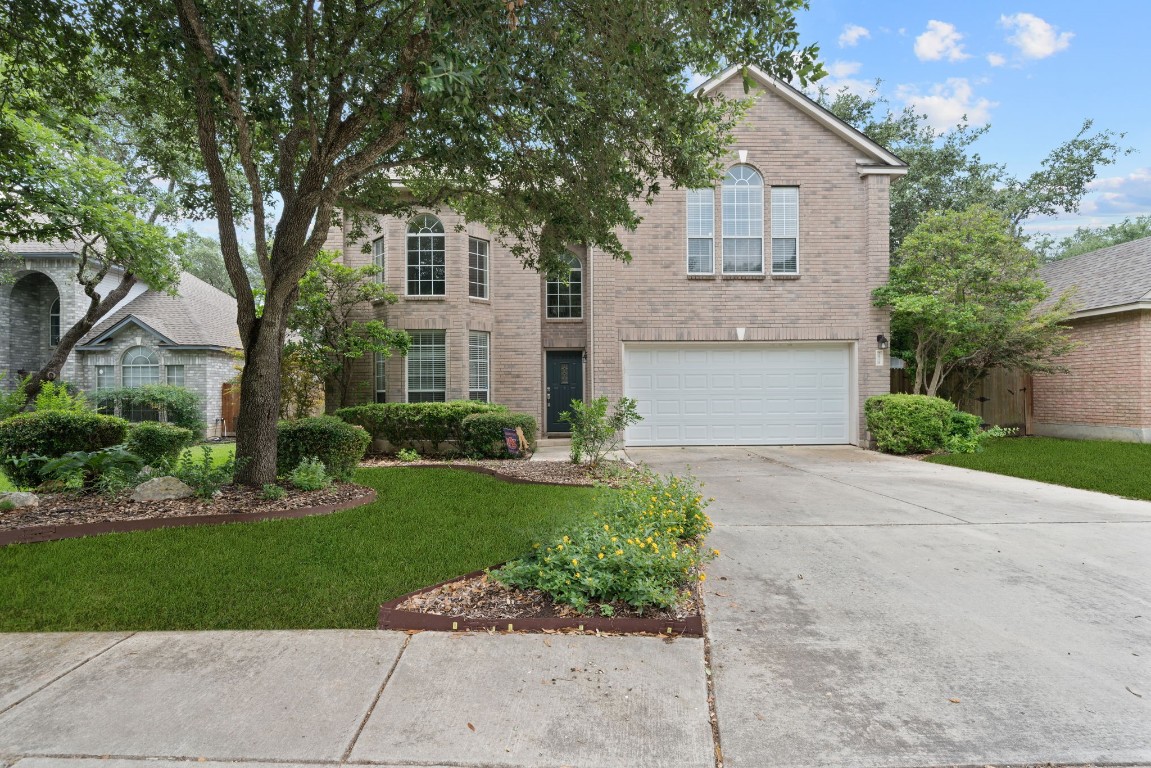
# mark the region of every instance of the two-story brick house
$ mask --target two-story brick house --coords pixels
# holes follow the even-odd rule
[[[375,262],[400,301],[371,308],[369,313],[413,334],[408,357],[359,361],[360,399],[407,401],[482,398],[534,415],[548,434],[568,431],[558,416],[574,398],[626,395],[637,399],[644,421],[627,432],[628,445],[745,444],[859,444],[865,439],[861,405],[868,396],[888,391],[887,314],[871,306],[870,292],[888,276],[889,183],[907,170],[904,163],[791,87],[753,68],[756,102],[735,133],[724,177],[713,189],[665,191],[643,215],[642,225],[622,238],[634,259],[625,264],[587,247],[572,246],[568,280],[549,280],[523,268],[483,227],[450,211],[427,211],[407,220],[382,217],[371,242],[352,241],[336,228],[328,240],[350,266]],[[738,67],[700,86],[702,94],[745,95]]]

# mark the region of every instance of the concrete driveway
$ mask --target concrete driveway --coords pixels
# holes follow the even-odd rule
[[[844,448],[629,449],[629,456],[662,471],[691,471],[707,484],[717,528],[709,541],[724,552],[712,568],[707,594],[721,744],[727,766],[916,766],[1057,763],[1151,764],[1151,504]]]

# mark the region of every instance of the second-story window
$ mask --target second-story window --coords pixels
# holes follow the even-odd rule
[[[489,272],[489,245],[488,241],[475,238],[469,238],[469,297],[484,299],[488,298]]]
[[[710,188],[703,189],[687,190],[687,235],[688,239],[687,270],[689,274],[712,274],[714,270],[714,191]]]
[[[383,236],[374,240],[372,244],[372,251],[373,265],[376,270],[374,278],[376,282],[383,283],[386,279],[386,262],[385,239]]]
[[[798,274],[798,226],[799,206],[798,201],[799,187],[772,187],[771,194],[772,274]]]
[[[550,319],[577,319],[582,318],[582,268],[578,259],[568,253],[563,258],[568,268],[568,274],[554,279],[548,279],[546,285],[546,316]]]
[[[763,234],[764,200],[763,179],[757,171],[746,165],[736,165],[729,170],[723,182],[722,195],[722,225],[723,249],[722,268],[724,273],[735,274],[763,274]]]
[[[409,224],[407,234],[407,296],[437,296],[446,294],[445,265],[445,238],[443,224],[435,217],[424,213]]]

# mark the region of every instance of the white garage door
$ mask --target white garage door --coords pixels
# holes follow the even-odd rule
[[[845,345],[715,344],[626,344],[624,350],[625,395],[636,399],[644,421],[627,431],[627,445],[732,445],[841,444],[850,442],[849,417],[849,347]]]

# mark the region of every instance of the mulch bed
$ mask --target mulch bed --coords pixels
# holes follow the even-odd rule
[[[618,486],[638,471],[634,466],[625,462],[604,461],[598,468],[594,469],[587,465],[576,465],[566,461],[490,460],[433,460],[423,459],[406,463],[390,457],[372,457],[361,463],[361,467],[426,467],[453,468],[490,474],[512,482],[521,482],[541,484],[589,486],[600,484]]]

